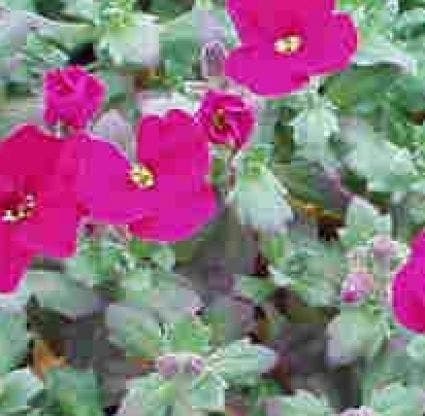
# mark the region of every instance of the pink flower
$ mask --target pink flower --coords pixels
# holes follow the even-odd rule
[[[0,143],[0,291],[7,292],[14,290],[31,262],[34,255],[39,254],[61,258],[71,256],[76,249],[76,235],[79,219],[76,196],[73,187],[75,168],[62,154],[64,143],[42,131],[36,126],[26,125],[21,127]]]
[[[414,332],[425,333],[425,263],[423,258],[418,258],[412,257],[403,265],[396,275],[392,285],[392,304],[396,320],[403,326]]]
[[[130,228],[134,233],[142,238],[160,241],[174,241],[191,235],[212,218],[216,210],[216,200],[213,190],[206,177],[210,169],[210,160],[208,140],[203,130],[190,115],[178,110],[172,110],[163,118],[156,116],[148,116],[142,119],[138,128],[137,162],[133,164],[111,143],[82,134],[75,135],[67,144],[79,162],[79,177],[77,187],[81,199],[89,214],[94,220],[118,224],[131,223]]]
[[[239,149],[248,141],[254,127],[255,118],[253,108],[239,96],[218,91],[209,90],[205,95],[200,109],[198,115],[200,122],[204,127],[211,141],[215,143],[232,145]]]
[[[101,107],[105,98],[106,88],[102,81],[89,73],[84,69],[78,66],[70,66],[63,69],[55,69],[46,73],[44,80],[44,101],[45,107],[44,118],[47,124],[54,124],[60,121],[69,126],[78,129],[85,128],[90,120],[92,120]]]
[[[374,286],[374,281],[372,275],[366,272],[361,271],[357,271],[349,274],[348,275],[343,283],[341,293],[341,298],[343,302],[348,303],[358,303],[365,299],[373,290]]]
[[[349,65],[351,57],[357,49],[358,35],[351,18],[347,14],[334,12],[335,0],[269,0],[266,5],[256,0],[227,0],[227,7],[238,32],[242,45],[230,53],[226,66],[226,74],[238,83],[248,86],[252,91],[265,96],[277,96],[300,89],[308,82],[310,76],[343,70]]]

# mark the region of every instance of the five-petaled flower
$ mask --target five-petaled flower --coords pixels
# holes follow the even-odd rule
[[[204,127],[212,143],[227,144],[239,149],[247,143],[253,130],[255,119],[253,108],[239,96],[233,94],[210,90],[205,95],[200,109],[198,115],[200,122]]]
[[[104,84],[99,78],[92,75],[82,68],[78,66],[70,66],[63,69],[54,69],[45,73],[44,84],[44,118],[47,124],[53,125],[60,122],[67,126],[77,129],[81,129],[86,127],[100,109],[104,101],[106,89]]]
[[[63,143],[36,126],[24,125],[16,130],[0,144],[0,292],[8,292],[14,290],[30,264],[34,255],[40,254],[60,258],[69,257],[74,253],[76,246],[76,234],[80,217],[74,185],[75,166],[62,156]]]
[[[335,0],[268,0],[266,5],[256,0],[227,0],[227,7],[239,35],[242,45],[230,53],[226,65],[226,74],[237,82],[247,86],[255,93],[266,96],[279,96],[299,89],[305,86],[311,76],[335,72],[345,69],[350,64],[350,59],[357,49],[358,39],[357,31],[349,15],[335,11]]]
[[[133,164],[113,145],[105,141],[81,133],[74,136],[68,143],[69,148],[79,162],[79,171],[77,186],[81,201],[92,219],[113,224],[130,224],[130,230],[142,239],[167,242],[181,240],[194,234],[212,218],[216,211],[216,199],[214,191],[207,177],[211,165],[208,140],[204,131],[194,118],[180,110],[173,110],[168,112],[164,118],[153,116],[144,117],[139,124],[137,138],[137,160]]]

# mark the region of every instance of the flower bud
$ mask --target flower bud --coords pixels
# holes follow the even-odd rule
[[[356,271],[348,274],[342,286],[341,293],[341,299],[343,302],[352,304],[361,302],[371,293],[374,287],[374,281],[373,277],[370,273],[363,271]]]
[[[200,376],[203,371],[205,367],[205,363],[203,358],[199,356],[192,355],[188,357],[188,358],[184,365],[184,372],[189,375],[196,376]]]
[[[375,259],[380,260],[384,260],[393,258],[397,253],[397,243],[390,238],[390,236],[384,235],[378,235],[373,239],[372,246],[372,252]]]
[[[170,379],[176,376],[179,371],[179,365],[177,357],[173,354],[168,354],[158,358],[156,361],[156,367],[159,374],[165,379]]]
[[[227,51],[223,43],[219,41],[214,40],[203,45],[201,52],[201,70],[202,78],[206,79],[215,78],[219,78],[224,77],[224,70],[225,62],[227,55]]]

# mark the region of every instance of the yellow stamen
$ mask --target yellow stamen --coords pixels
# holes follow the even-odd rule
[[[35,199],[33,195],[26,195],[24,202],[16,205],[16,207],[5,209],[0,219],[2,222],[9,223],[15,223],[22,220],[29,218],[32,214],[34,209],[35,209],[36,205]]]
[[[132,181],[137,185],[142,188],[152,188],[155,184],[155,178],[153,172],[145,166],[141,165],[135,164],[132,168],[130,175]]]
[[[213,123],[216,128],[220,130],[222,130],[225,128],[226,124],[226,120],[225,113],[224,109],[217,109],[213,116]]]
[[[286,37],[278,39],[275,43],[274,46],[275,51],[281,54],[289,55],[295,53],[301,48],[302,44],[302,39],[300,36],[296,35],[291,35]]]

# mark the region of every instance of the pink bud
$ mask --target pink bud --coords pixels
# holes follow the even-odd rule
[[[187,361],[184,365],[184,370],[186,374],[194,376],[198,376],[201,375],[204,370],[205,364],[205,363],[202,357],[191,355]]]
[[[373,243],[372,250],[374,257],[379,260],[390,259],[394,257],[397,253],[397,243],[390,238],[389,236],[385,235],[378,235],[373,239]]]
[[[177,375],[179,371],[179,364],[176,356],[172,354],[170,354],[159,357],[156,362],[156,367],[159,374],[165,379],[170,379]]]
[[[223,43],[219,41],[214,40],[203,45],[201,52],[201,74],[204,79],[208,79],[213,77],[218,78],[224,77],[224,69],[225,63],[227,56],[227,51]]]
[[[352,304],[353,303],[358,303],[364,300],[372,291],[374,287],[374,280],[372,275],[366,272],[360,271],[356,271],[348,274],[342,286],[341,293],[341,298],[343,302]]]

